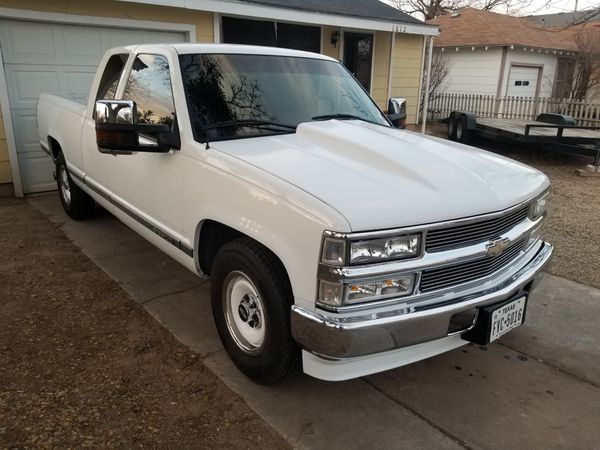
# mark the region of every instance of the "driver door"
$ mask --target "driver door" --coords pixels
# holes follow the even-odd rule
[[[182,200],[181,193],[184,166],[181,153],[176,150],[165,153],[151,153],[139,152],[128,155],[116,155],[100,153],[96,148],[90,165],[86,168],[89,175],[99,181],[122,206],[166,232],[180,235],[181,231]],[[176,114],[173,97],[169,61],[167,55],[149,54],[137,54],[115,97],[127,100],[133,100],[137,106],[136,122],[177,126],[175,120]],[[152,141],[152,137],[140,136],[140,141]],[[101,168],[102,173],[94,174],[94,166]]]

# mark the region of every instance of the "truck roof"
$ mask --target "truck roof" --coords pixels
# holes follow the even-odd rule
[[[124,47],[129,51],[159,51],[161,47],[174,49],[178,54],[248,54],[263,55],[284,56],[310,58],[334,61],[337,60],[321,54],[304,51],[273,47],[234,44],[184,43],[179,43],[175,44],[147,44],[135,45]]]

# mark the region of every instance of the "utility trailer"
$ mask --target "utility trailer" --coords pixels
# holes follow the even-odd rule
[[[515,144],[520,144],[568,153],[572,153],[594,157],[593,166],[588,166],[588,170],[600,174],[600,126],[577,126],[574,119],[570,116],[555,114],[541,114],[533,121],[519,119],[479,118],[473,112],[464,111],[453,111],[447,119],[447,131],[449,139],[467,144],[476,136],[491,140]]]

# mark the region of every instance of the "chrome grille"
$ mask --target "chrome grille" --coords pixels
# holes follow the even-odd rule
[[[428,231],[426,241],[426,250],[429,252],[436,252],[489,240],[496,238],[511,229],[520,222],[524,221],[528,213],[528,205],[506,215],[485,220],[439,229],[435,229]]]
[[[487,256],[466,262],[457,264],[450,266],[426,270],[422,274],[420,288],[420,292],[427,292],[442,289],[476,280],[490,275],[504,267],[514,260],[525,247],[525,239],[522,239],[512,244],[502,253],[496,256],[492,257]]]

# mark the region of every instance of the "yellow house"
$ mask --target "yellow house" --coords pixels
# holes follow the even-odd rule
[[[392,97],[407,98],[407,123],[417,123],[425,38],[439,34],[437,27],[428,25],[378,0],[144,0],[0,0],[0,195],[13,191],[16,196],[54,189],[51,163],[41,151],[37,136],[35,115],[37,99],[41,92],[62,93],[85,97],[101,56],[106,49],[116,46],[144,42],[219,42],[278,46],[319,52],[342,61],[361,83],[383,110],[387,109],[387,100]]]

